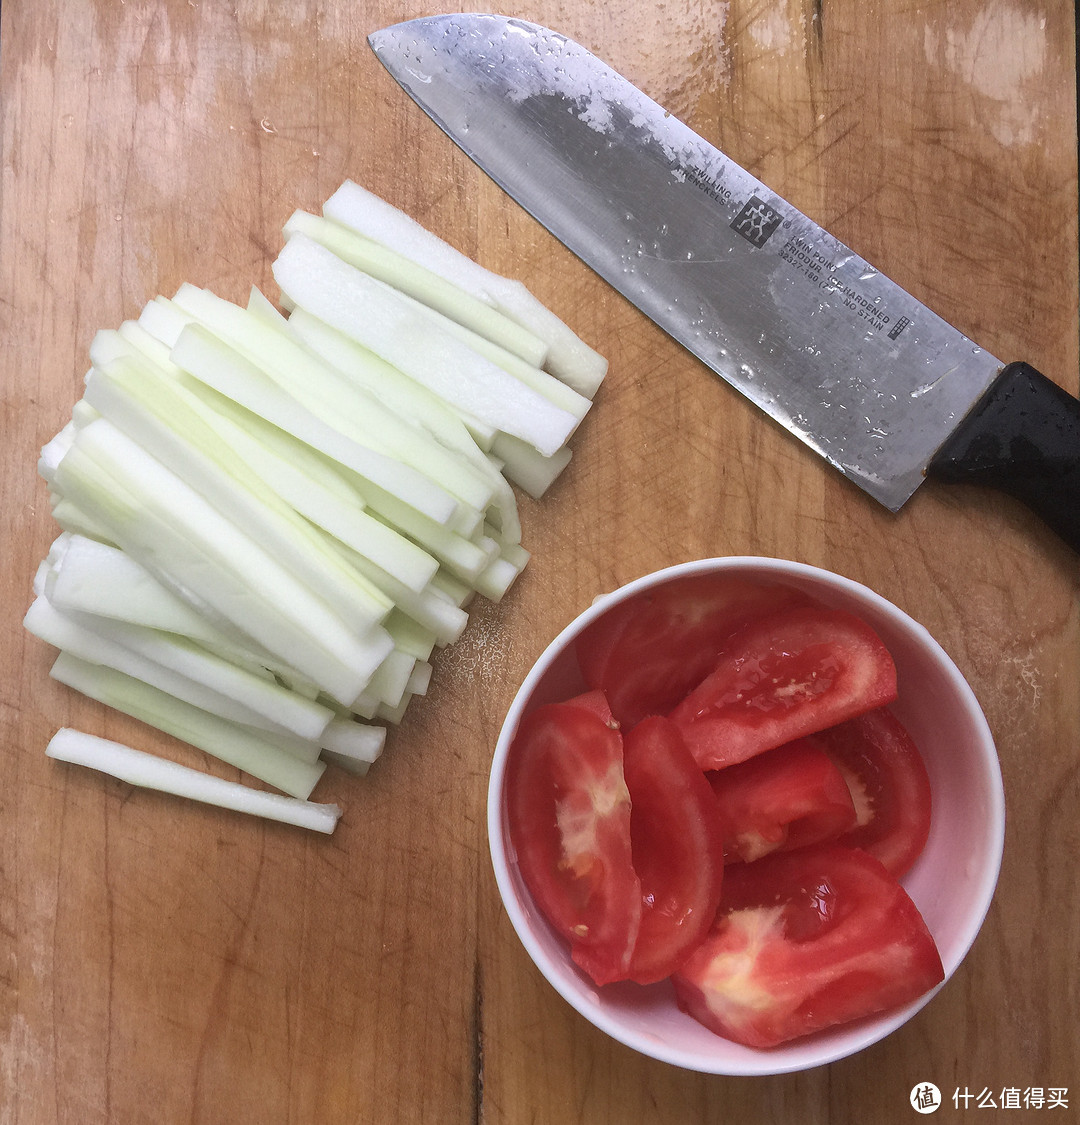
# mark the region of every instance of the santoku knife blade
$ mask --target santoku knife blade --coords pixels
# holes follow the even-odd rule
[[[1080,402],[1025,363],[1003,365],[579,45],[554,31],[521,20],[484,14],[453,14],[409,21],[371,34],[368,42],[396,81],[467,154],[545,227],[686,348],[888,508],[897,511],[927,476],[992,485],[1023,500],[1076,549],[1080,549]]]

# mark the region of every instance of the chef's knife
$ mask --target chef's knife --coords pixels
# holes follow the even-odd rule
[[[1080,551],[1080,402],[1024,362],[1005,365],[956,330],[575,42],[549,29],[517,19],[481,14],[455,14],[408,21],[371,34],[368,42],[395,80],[467,154],[545,227],[681,344],[888,508],[897,511],[926,477],[992,485],[1024,501],[1071,545]]]

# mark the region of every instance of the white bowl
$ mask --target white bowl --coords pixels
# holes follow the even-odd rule
[[[496,879],[508,915],[527,952],[553,987],[585,1018],[615,1039],[645,1055],[694,1071],[730,1075],[765,1075],[804,1070],[846,1057],[884,1038],[918,1012],[956,971],[982,925],[997,883],[1004,840],[1004,800],[1000,768],[992,736],[974,693],[949,657],[924,628],[897,607],[861,584],[813,566],[768,558],[730,556],[685,563],[650,574],[598,599],[555,638],[531,669],[509,708],[494,754],[488,789],[489,846]],[[519,722],[535,706],[570,698],[585,687],[574,652],[574,641],[586,626],[627,598],[675,578],[713,571],[793,586],[827,604],[854,612],[875,628],[893,655],[898,671],[899,698],[891,708],[908,729],[924,756],[933,792],[932,828],[924,851],[902,881],[935,938],[945,970],[943,985],[901,1009],[834,1028],[765,1051],[721,1039],[678,1009],[670,983],[642,986],[629,983],[598,987],[571,962],[568,946],[541,916],[521,878],[508,834],[504,795],[506,763]]]

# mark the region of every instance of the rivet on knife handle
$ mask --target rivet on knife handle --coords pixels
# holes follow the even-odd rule
[[[996,488],[1022,501],[1039,516],[1068,544],[1080,552],[1080,402],[1025,362],[1009,364],[930,462],[926,474],[932,479],[951,483],[966,482]]]

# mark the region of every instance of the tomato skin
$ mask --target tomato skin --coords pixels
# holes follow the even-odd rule
[[[570,941],[573,959],[598,985],[625,978],[638,933],[642,910],[640,882],[633,867],[630,838],[630,799],[623,775],[622,736],[587,707],[563,703],[545,705],[523,718],[507,759],[506,788],[508,827],[521,875],[540,909],[557,931]]]
[[[886,646],[868,624],[848,612],[820,607],[806,607],[756,620],[730,638],[712,672],[670,712],[703,769],[719,769],[891,702],[897,695],[896,668]]]
[[[754,619],[809,603],[809,597],[791,587],[718,574],[686,576],[642,592],[614,607],[585,630],[575,643],[578,660],[588,686],[604,690],[616,719],[627,729],[648,715],[667,714],[712,668],[728,637]]]
[[[764,752],[745,761],[707,775],[716,796],[724,832],[725,856],[728,862],[752,862],[772,852],[788,850],[836,839],[856,824],[856,810],[844,775],[825,751],[808,739],[801,739]]]
[[[585,709],[597,715],[608,726],[613,729],[618,729],[619,725],[613,716],[608,702],[603,692],[599,690],[592,690],[580,694],[566,701],[566,706],[573,706]]]
[[[713,792],[674,725],[662,717],[649,717],[638,724],[624,737],[624,773],[632,804],[630,821],[633,861],[641,882],[643,905],[641,923],[627,978],[645,985],[667,978],[708,931],[718,908],[724,871],[721,820]]]
[[[944,972],[936,946],[919,912],[902,887],[877,860],[862,851],[837,845],[824,845],[768,856],[756,863],[729,867],[717,920],[709,934],[672,977],[679,1006],[719,1035],[754,1048],[769,1048],[816,1031],[901,1006],[918,998],[943,980]]]
[[[840,839],[842,843],[865,850],[878,859],[898,878],[908,871],[924,847],[930,830],[932,803],[930,782],[925,765],[916,745],[902,723],[886,708],[880,708],[814,735],[811,740],[833,759],[846,779],[855,801],[858,823]]]
[[[632,598],[626,599],[605,610],[602,615],[586,627],[574,642],[576,655],[586,683],[590,688],[603,690],[606,696],[610,690],[609,676],[615,674],[609,670],[618,646],[636,617],[648,603],[646,594],[640,594]]]

